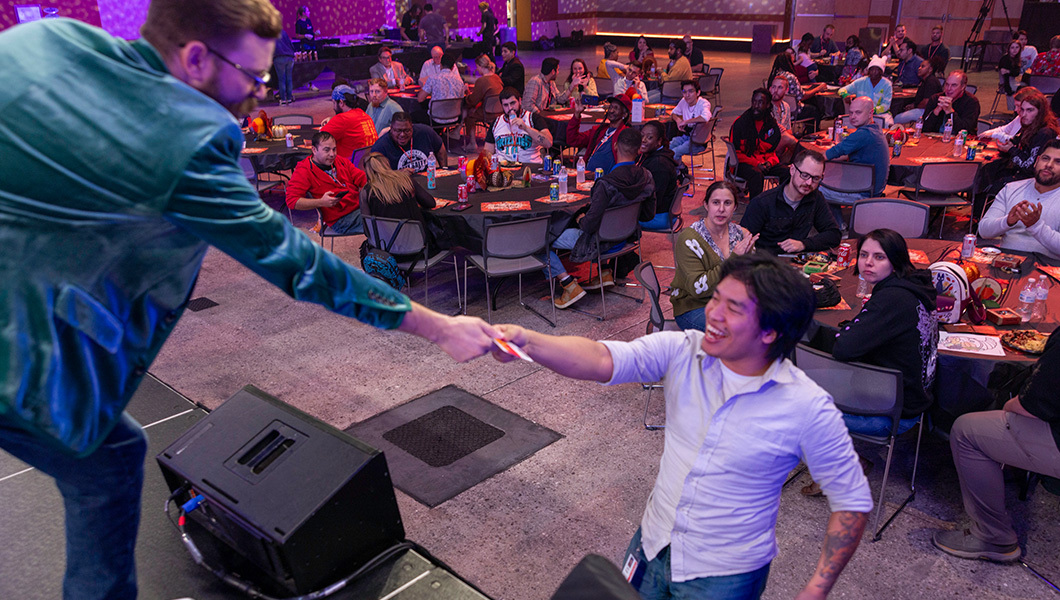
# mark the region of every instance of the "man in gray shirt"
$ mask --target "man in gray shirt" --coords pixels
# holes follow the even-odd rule
[[[444,47],[448,47],[449,33],[449,25],[443,16],[439,13],[435,12],[431,3],[424,4],[424,15],[420,21],[420,41],[430,45],[438,45]]]

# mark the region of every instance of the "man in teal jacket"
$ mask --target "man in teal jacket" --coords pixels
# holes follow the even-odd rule
[[[139,425],[122,411],[185,308],[209,244],[219,248],[296,299],[313,302],[376,327],[401,330],[427,337],[461,362],[487,352],[495,331],[479,319],[444,317],[410,301],[407,297],[339,261],[262,202],[239,166],[242,133],[236,119],[250,112],[264,95],[275,39],[280,34],[281,16],[267,0],[152,0],[140,40],[128,44],[90,26],[63,19],[20,25],[0,34],[0,64],[5,65],[0,97],[0,319],[0,447],[56,479],[66,507],[67,567],[64,584],[66,598],[135,598],[136,585],[133,561],[146,442]]]

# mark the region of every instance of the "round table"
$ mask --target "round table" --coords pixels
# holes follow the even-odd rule
[[[311,154],[310,145],[312,137],[321,127],[305,125],[306,126],[287,126],[288,132],[292,134],[294,147],[287,147],[285,138],[257,140],[257,134],[245,133],[246,147],[241,156],[250,159],[256,173],[273,172],[293,169],[296,163],[305,157]]]
[[[839,86],[829,86],[828,90],[817,94],[804,102],[813,103],[821,112],[822,117],[831,118],[846,113],[846,105],[843,99],[838,94]],[[912,102],[916,95],[916,87],[901,87],[893,89],[890,113],[897,114],[904,111]]]
[[[909,142],[903,145],[901,156],[897,157],[891,156],[888,179],[889,184],[907,186],[915,186],[918,174],[924,162],[946,162],[965,161],[964,154],[959,158],[953,156],[953,142],[942,142],[942,134],[926,133],[916,142],[910,134]],[[806,138],[802,143],[806,147],[823,153],[833,145],[827,139],[827,132],[820,133]],[[983,152],[977,154],[974,162],[984,163],[995,159],[998,153],[993,142],[989,142]]]
[[[552,134],[554,146],[566,146],[566,131],[568,122],[573,118],[573,109],[566,107],[557,107],[542,110],[538,113],[546,122],[549,129]],[[607,110],[607,106],[605,102],[599,106],[584,108],[580,125],[580,131],[586,131],[604,123]],[[657,120],[667,125],[672,122],[671,112],[674,107],[669,105],[661,104],[646,104],[644,108],[644,121]]]
[[[583,196],[574,202],[554,204],[539,200],[549,196],[551,181],[532,181],[529,188],[518,186],[496,191],[478,191],[468,195],[469,208],[461,211],[452,210],[458,206],[458,186],[467,181],[455,174],[436,177],[436,188],[428,191],[437,199],[452,201],[450,205],[430,211],[430,216],[442,229],[442,233],[452,246],[461,246],[476,252],[480,249],[486,226],[490,222],[506,221],[551,215],[550,230],[557,234],[566,228],[574,214],[589,203],[589,191],[575,189],[574,178],[569,179],[569,193]],[[515,210],[493,211],[484,210],[482,204],[497,202],[526,202],[529,207]],[[427,189],[426,177],[422,173],[412,176],[423,188]],[[541,172],[541,165],[529,165],[532,173],[537,174]],[[517,179],[521,176],[523,168],[511,168]]]
[[[1030,366],[1038,357],[1006,348],[1004,357],[987,356],[946,350],[939,351],[935,380],[934,396],[945,428],[960,414],[987,409],[996,401],[992,389],[1006,373],[1006,364]],[[812,346],[829,350],[841,322],[853,319],[860,310],[862,300],[856,297],[858,279],[852,267],[835,273],[841,278],[838,284],[840,293],[851,308],[846,310],[820,309],[816,311],[813,324],[807,334]],[[981,276],[994,278],[1004,286],[1011,286],[1011,290],[1002,299],[1001,306],[1014,309],[1019,305],[1018,294],[1028,278],[1045,276],[1036,268],[1040,263],[1031,255],[1018,274],[1009,274],[988,265],[979,264]],[[996,335],[1014,329],[1035,329],[1044,333],[1051,333],[1060,321],[1060,283],[1053,280],[1054,289],[1048,301],[1045,316],[1041,321],[1032,321],[1018,325],[996,326],[988,321],[976,327],[980,332]],[[916,268],[927,268],[929,264],[942,260],[958,263],[961,243],[957,242],[929,239],[911,239],[906,241],[911,251],[921,251],[928,262],[914,261]],[[857,240],[847,240],[855,249]],[[961,323],[968,324],[966,316]]]
[[[402,90],[398,88],[392,88],[388,90],[389,97],[399,104],[404,112],[408,113],[413,118],[414,122],[423,123],[428,123],[427,103],[429,99],[422,103],[418,99],[418,95],[422,88],[420,85],[412,84],[414,85],[408,85]]]

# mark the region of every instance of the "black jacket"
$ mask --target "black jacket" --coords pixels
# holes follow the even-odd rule
[[[953,133],[955,137],[962,130],[967,130],[970,136],[975,136],[981,109],[978,98],[966,92],[953,102],[954,116]],[[932,114],[938,103],[938,99],[943,93],[939,93],[933,96],[928,102],[924,110],[924,132],[942,132],[949,115],[944,111],[940,111],[938,115]]]
[[[523,64],[517,55],[512,60],[505,63],[503,65],[498,73],[503,83],[504,87],[512,87],[519,91],[520,98],[523,94],[525,89],[525,69]]]
[[[672,150],[660,147],[660,148],[646,155],[642,155],[638,163],[650,172],[655,185],[654,202],[654,214],[669,212],[677,189],[678,173],[678,163],[674,158],[674,154]]]
[[[583,232],[571,253],[572,261],[581,262],[595,258],[597,246],[599,242],[598,233],[605,211],[611,208],[624,206],[635,203],[640,203],[638,220],[645,221],[654,217],[654,183],[650,172],[637,164],[625,164],[617,167],[594,183],[591,192],[589,208],[581,219],[579,227]]]
[[[1029,379],[1019,395],[1021,404],[1025,410],[1049,424],[1054,440],[1060,450],[1060,396],[1056,392],[1060,387],[1060,335],[1051,335],[1047,342],[1043,353],[1037,362]]]
[[[902,279],[893,274],[875,285],[871,297],[856,317],[838,333],[832,352],[836,359],[844,361],[857,361],[901,371],[903,375],[904,403],[902,418],[914,418],[929,408],[933,400],[932,388],[937,360],[938,326],[934,316],[936,308],[936,293],[929,270],[917,269]]]
[[[752,199],[740,223],[753,234],[760,234],[756,247],[774,254],[782,253],[779,243],[787,239],[799,240],[805,244],[805,250],[811,252],[821,251],[837,246],[841,239],[841,233],[826,201],[818,190],[800,200],[795,210],[784,200],[783,191],[786,186],[777,186]],[[816,235],[810,236],[813,229],[817,231]]]

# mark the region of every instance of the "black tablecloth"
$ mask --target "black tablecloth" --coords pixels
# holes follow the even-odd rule
[[[305,126],[295,127],[287,126],[288,131],[293,135],[294,148],[287,148],[285,139],[257,141],[255,134],[245,134],[246,144],[247,149],[265,148],[265,152],[253,154],[243,154],[244,157],[249,158],[256,172],[278,171],[292,169],[298,161],[312,153],[309,149],[301,146],[308,145],[314,133],[320,129],[316,126]]]
[[[549,109],[540,111],[539,115],[544,119],[550,132],[552,133],[554,146],[566,146],[566,131],[567,125],[573,115],[573,108],[563,108],[556,110]],[[664,108],[660,105],[646,105],[644,111],[644,121],[657,120],[667,125],[672,122],[671,112],[674,107],[668,106]],[[589,112],[587,110],[582,114],[581,130],[585,131],[603,123],[606,110]]]

